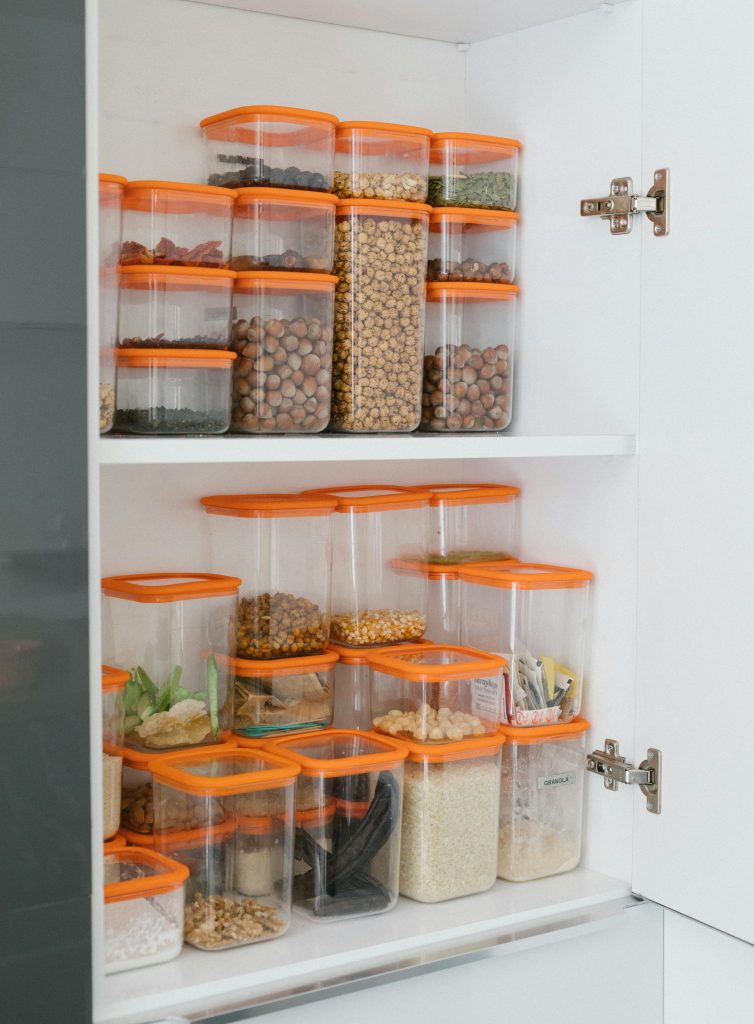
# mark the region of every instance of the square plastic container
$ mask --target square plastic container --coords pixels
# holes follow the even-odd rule
[[[326,495],[302,496],[291,494],[248,494],[244,495],[219,495],[202,498],[201,502],[209,516],[211,561],[213,566],[237,570],[244,581],[240,593],[236,657],[255,661],[320,655],[324,650],[330,634],[330,584],[333,512],[338,501]]]
[[[400,894],[421,902],[438,902],[485,891],[493,885],[497,876],[498,819],[500,800],[500,751],[505,737],[497,733],[449,745],[426,745],[409,742],[405,770],[400,867]]]
[[[296,830],[296,854],[309,868],[294,878],[293,907],[309,918],[320,921],[360,916],[391,910],[397,901],[400,840],[401,795],[406,747],[385,737],[347,730],[330,731],[272,741],[264,748],[291,759],[300,766],[297,800],[300,811],[315,809],[320,813],[298,822]],[[329,820],[329,811],[335,799],[335,811]]]
[[[188,871],[184,866],[150,850],[127,848],[106,852],[104,860],[105,937],[104,946],[105,973],[109,974],[168,961],[178,956],[182,948],[185,893],[185,887]]]
[[[200,123],[205,145],[209,185],[231,188],[264,186],[332,192],[335,131],[338,120],[334,115],[317,111],[279,106],[245,106],[226,111],[203,119]]]
[[[262,661],[235,659],[232,664],[234,685],[232,726],[234,733],[253,738],[328,727],[333,721],[334,672],[338,655],[326,651],[322,654],[304,657]]]
[[[122,204],[126,178],[117,175],[99,174],[99,266],[100,294],[99,298],[100,366],[99,400],[100,406],[100,433],[105,433],[112,429],[115,409],[115,364],[114,351],[117,337],[118,319],[118,281],[117,266],[120,252]]]
[[[435,207],[452,207],[511,211],[516,210],[518,169],[518,159],[521,143],[513,139],[474,134],[449,132],[435,134],[431,139],[428,202]]]
[[[516,301],[519,289],[516,285],[470,284],[429,284],[427,288],[427,307],[421,424],[421,430],[445,432],[504,430],[511,421],[513,379],[513,356],[516,322]]]
[[[232,336],[232,348],[239,355],[233,369],[232,431],[242,433],[317,433],[326,427],[330,416],[334,296],[337,278],[331,275],[293,272],[238,272],[235,284]]]
[[[229,658],[233,656],[237,595],[241,581],[234,577],[196,573],[155,573],[114,576],[103,579],[103,649],[108,660],[129,667],[131,677],[125,689],[125,744],[136,749],[153,751],[220,742],[229,736]]]
[[[429,208],[424,204],[366,200],[344,200],[337,206],[335,273],[339,276],[335,304],[332,430],[348,432],[412,432],[419,424],[421,416],[421,379],[425,297],[424,286]]]
[[[436,209],[430,217],[427,274],[427,282],[466,282],[513,283],[515,275],[516,238],[519,214],[505,211],[483,211],[471,209]]]
[[[427,549],[427,562],[436,566],[506,561],[514,558],[519,548],[519,489],[513,486],[493,484],[428,484],[425,489],[431,492]]]
[[[237,191],[234,209],[231,268],[238,271],[257,270],[304,271],[332,273],[334,257],[334,234],[336,197],[329,194],[292,189],[242,188]]]
[[[121,433],[147,435],[208,435],[225,433],[230,426],[231,410],[231,368],[236,357],[235,352],[189,349],[122,348],[117,351],[116,429]]]
[[[259,750],[195,751],[172,755],[153,764],[156,848],[189,867],[184,938],[190,944],[208,951],[277,938],[286,931],[290,920],[291,888],[294,845],[294,795],[298,766],[285,758]],[[249,797],[274,801],[280,812],[276,815],[247,813]],[[222,819],[201,829],[189,828],[194,805],[207,809],[208,819],[222,814]],[[185,808],[186,818],[184,829],[173,830],[172,824],[179,809]]]
[[[501,654],[508,662],[505,686],[504,723],[517,726],[538,726],[570,722],[580,711],[583,689],[586,641],[589,621],[589,600],[593,573],[584,570],[543,564],[521,563],[506,568],[466,567],[460,569],[462,587],[462,642]]]
[[[122,761],[120,749],[123,745],[124,727],[125,688],[131,673],[102,665],[102,711],[103,757],[102,767],[103,781],[103,831],[105,840],[111,839],[118,830],[120,823]]]
[[[561,873],[576,868],[581,858],[582,819],[587,721],[577,718],[568,724],[533,728],[499,727],[506,738],[502,758],[498,876],[509,881],[519,882]]]
[[[433,641],[442,644],[460,644],[460,585],[457,567],[437,565],[421,560],[398,559],[391,564],[394,571],[402,575],[425,578],[427,585],[426,633]]]
[[[331,642],[327,649],[339,657],[334,670],[335,691],[334,700],[333,725],[336,729],[347,729],[365,731],[372,730],[369,657],[376,650],[391,650],[395,644],[384,648],[354,648]],[[426,640],[415,641],[413,645],[426,644]]]
[[[426,203],[431,130],[412,126],[364,121],[340,122],[336,130],[334,190],[341,199],[354,198],[404,201]]]

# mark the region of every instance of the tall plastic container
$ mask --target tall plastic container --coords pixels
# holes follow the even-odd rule
[[[513,486],[483,483],[485,484],[443,484],[427,485],[425,489],[431,492],[427,546],[427,562],[439,566],[478,562],[504,561],[515,557],[519,550],[519,489]]]
[[[516,210],[520,140],[467,133],[436,133],[431,140],[428,202],[435,207],[453,207],[498,210]]]
[[[427,275],[427,282],[466,282],[513,283],[515,275],[516,242],[519,214],[513,212],[450,208],[434,210],[430,218]]]
[[[335,666],[335,694],[333,716],[333,727],[337,729],[348,729],[362,731],[368,731],[372,729],[369,658],[374,652],[393,649],[394,644],[383,648],[354,648],[332,642],[327,649],[338,656],[338,660]],[[428,644],[429,640],[412,641],[412,646]]]
[[[238,271],[260,270],[331,273],[333,268],[335,209],[338,198],[328,194],[294,189],[242,188],[237,191],[234,209],[231,269]]]
[[[326,650],[323,654],[293,658],[255,661],[241,658],[233,660],[233,732],[249,738],[258,738],[330,727],[333,718],[334,674],[338,655]]]
[[[121,229],[123,196],[127,180],[122,176],[100,173],[99,178],[99,332],[100,372],[99,395],[99,409],[100,433],[105,433],[112,429],[115,409],[115,349],[118,326],[118,274],[117,269],[121,240]]]
[[[334,182],[335,193],[342,199],[353,198],[426,202],[430,139],[432,134],[428,129],[405,125],[364,121],[340,122],[336,130],[335,175]]]

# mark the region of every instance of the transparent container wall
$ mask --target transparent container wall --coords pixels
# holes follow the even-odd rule
[[[491,755],[434,763],[407,761],[405,770],[400,867],[400,893],[420,902],[437,902],[484,891],[493,886],[497,873],[498,819],[500,788],[500,750]]]
[[[231,276],[214,278],[204,275],[193,276],[161,275],[157,272],[153,275],[121,275],[121,281],[118,343],[120,347],[133,348],[228,349],[231,339],[230,328],[233,281]]]
[[[185,886],[183,884],[168,892],[105,903],[104,925],[105,929],[104,944],[105,973],[109,974],[168,961],[179,955],[183,942]],[[122,882],[143,877],[146,873],[143,865],[123,862],[113,856],[105,856],[105,870],[108,883]]]
[[[103,689],[102,696],[102,721],[103,743],[106,747],[122,747],[124,737],[124,720],[125,694],[123,688],[118,689]]]
[[[315,843],[330,855],[332,851],[332,826],[336,802],[333,798],[324,810],[316,807],[309,810],[297,811],[295,817],[296,829],[306,833],[308,846]],[[295,876],[304,875],[311,871],[310,863],[313,858],[307,850],[307,860],[303,859],[304,849],[300,849],[298,853],[294,852],[294,861],[293,870],[295,886]]]
[[[516,146],[478,141],[471,137],[464,139],[434,139],[431,146],[429,176],[428,202],[435,207],[453,207],[515,211],[517,198],[518,150]]]
[[[200,186],[198,191],[175,188],[141,187],[133,183],[126,191],[124,203],[121,256],[121,265],[181,266],[218,269],[229,265],[234,196]]]
[[[505,301],[480,301],[463,299],[448,292],[440,300],[427,302],[421,429],[429,431],[497,431],[505,429],[511,421],[513,378],[513,353],[515,333],[515,294]]]
[[[126,600],[103,595],[103,648],[111,663],[126,667],[133,675],[126,689],[125,741],[127,746],[146,751],[213,743],[224,739],[229,727],[229,657],[232,653],[236,601],[233,595],[157,603]]]
[[[335,692],[333,726],[336,728],[347,729],[368,730],[372,728],[369,667],[367,663],[348,663],[340,661],[335,665]]]
[[[426,202],[429,158],[429,134],[407,130],[401,132],[380,130],[377,125],[373,127],[356,127],[340,126],[337,131],[335,161],[334,191],[342,199],[353,198]]]
[[[336,273],[340,280],[336,290],[332,425],[335,431],[376,433],[383,432],[411,432],[418,426],[421,416],[421,390],[422,344],[424,325],[424,277],[426,268],[427,214],[375,216],[373,206],[368,213],[339,215],[336,221]]]
[[[514,557],[518,551],[519,502],[515,499],[508,501],[461,504],[443,503],[429,506],[429,536],[427,560],[431,563],[452,565],[473,562],[503,561]]]
[[[565,872],[576,867],[581,857],[582,812],[584,778],[585,732],[571,737],[542,738],[531,743],[520,744],[510,740],[503,745],[498,864],[497,874],[508,881],[524,881]]]
[[[282,271],[308,271],[330,273],[333,267],[334,247],[335,204],[328,199],[319,200],[303,198],[299,202],[260,195],[248,196],[242,194],[237,198],[234,213],[231,270],[242,271],[260,269]]]
[[[100,288],[99,324],[100,338],[99,342],[100,362],[99,409],[100,433],[106,433],[112,429],[115,409],[115,372],[114,350],[117,336],[118,320],[118,284],[117,267],[121,237],[121,221],[123,186],[120,182],[99,182],[99,266]]]
[[[111,838],[117,833],[120,823],[122,756],[103,751],[102,759],[103,803],[103,837],[106,840]]]
[[[515,278],[515,264],[517,223],[515,219],[504,217],[498,221],[486,220],[483,213],[475,219],[473,214],[461,214],[455,211],[436,211],[430,219],[427,273],[427,282],[465,282],[512,283]]]
[[[456,645],[460,643],[460,584],[458,580],[449,576],[428,576],[426,636],[431,642],[441,644],[452,644]]]
[[[231,384],[231,368],[229,364],[184,366],[177,362],[163,365],[130,366],[119,363],[117,385],[116,429],[121,433],[140,434],[186,435],[193,434],[223,434],[230,426]]]
[[[152,771],[143,770],[124,763],[122,771],[120,826],[132,832],[151,837],[153,832],[154,818]]]
[[[303,667],[292,674],[280,672],[234,675],[233,732],[248,737],[258,737],[327,727],[331,725],[333,716],[334,665],[309,668]]]
[[[327,426],[330,416],[334,289],[330,284],[316,290],[294,284],[287,287],[261,281],[252,285],[239,280],[234,296],[233,350],[239,354],[233,369],[232,414],[232,431],[242,433],[318,433]]]

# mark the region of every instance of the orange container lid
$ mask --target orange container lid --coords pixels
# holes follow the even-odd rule
[[[316,733],[301,734],[289,737],[279,737],[268,742],[264,749],[285,756],[300,766],[302,776],[318,778],[334,778],[395,768],[407,757],[407,750],[402,742],[370,732],[342,729],[326,729]],[[342,756],[333,756],[333,745],[340,743],[356,752]]]
[[[229,368],[237,357],[237,353],[224,350],[179,349],[122,348],[116,350],[116,366],[130,368],[177,368],[216,369],[223,370]]]
[[[498,730],[505,738],[507,742],[519,744],[531,744],[543,739],[567,738],[574,735],[586,732],[590,727],[590,723],[585,719],[577,717],[568,723],[526,727],[517,727],[506,725],[499,725]]]
[[[177,752],[151,762],[150,767],[154,780],[195,795],[212,796],[226,796],[294,785],[300,769],[292,760],[264,750],[238,749],[218,752],[208,747]]]
[[[460,568],[459,578],[464,582],[506,589],[536,590],[541,589],[564,589],[584,587],[593,580],[593,574],[586,570],[539,563],[521,563],[497,567]]]
[[[124,845],[135,846],[150,849],[154,847],[154,837],[152,833],[139,833],[121,826],[118,835],[123,837],[124,841]]]
[[[102,688],[103,692],[114,692],[124,689],[130,678],[130,672],[102,664],[101,668],[102,678]]]
[[[430,507],[453,506],[463,506],[473,504],[507,503],[516,499],[520,493],[520,489],[514,486],[485,483],[481,484],[439,484],[423,485],[426,490],[431,492]]]
[[[472,759],[496,754],[500,750],[507,738],[500,732],[478,737],[472,737],[448,744],[423,744],[407,740],[402,741],[408,749],[408,761],[415,763],[428,763],[433,764]]]
[[[118,266],[119,283],[121,288],[132,290],[152,289],[158,284],[170,291],[196,291],[206,289],[231,289],[237,273],[228,269],[173,266],[158,266],[143,264]]]
[[[144,874],[140,877],[104,884],[104,899],[107,904],[138,898],[147,898],[174,891],[184,884],[189,875],[189,868],[151,850],[126,847],[107,854],[107,863],[114,864],[132,865]]]
[[[99,173],[98,177],[100,185],[114,185],[125,186],[129,181],[124,177],[119,175],[106,173]]]
[[[338,216],[349,215],[354,215],[376,217],[386,217],[391,219],[404,218],[428,220],[432,208],[427,204],[397,200],[347,199],[338,201],[336,212]]]
[[[302,108],[272,105],[253,105],[234,108],[203,118],[199,123],[202,128],[212,125],[231,122],[242,123],[249,118],[254,118],[261,115],[269,115],[285,123],[297,123],[306,124],[310,122],[320,122],[334,126],[338,124],[338,118],[334,115],[324,112]]]
[[[122,829],[120,830],[110,839],[103,842],[103,851],[105,855],[115,850],[122,849],[127,846],[127,841]]]
[[[176,751],[168,750],[162,752],[152,751],[143,751],[128,747],[118,747],[112,746],[111,751],[118,756],[122,757],[124,767],[151,773],[152,769],[152,763],[166,757],[172,756]],[[223,741],[201,749],[209,749],[215,752],[227,752],[237,749],[236,737],[231,737],[231,733],[224,733]],[[125,835],[127,830],[122,830]]]
[[[371,800],[361,801],[354,801],[341,798],[335,799],[335,809],[334,813],[339,813],[349,818],[362,819],[368,814],[371,804]]]
[[[514,138],[492,136],[472,133],[454,132],[433,133],[431,143],[432,149],[443,149],[447,146],[454,148],[461,148],[473,151],[503,152],[511,149],[520,150],[523,144]]]
[[[336,512],[360,512],[383,511],[418,508],[428,506],[430,493],[421,489],[386,485],[355,485],[339,488],[321,488],[300,492],[305,496],[328,495],[337,499]]]
[[[430,217],[430,231],[437,231],[444,223],[459,224],[467,224],[486,227],[490,229],[507,230],[514,226],[520,219],[520,213],[511,211],[505,211],[483,210],[471,208],[453,207],[455,208],[434,208]]]
[[[162,214],[189,215],[197,213],[214,214],[228,214],[232,210],[236,190],[201,184],[152,180],[128,181],[125,190],[123,204],[123,210]]]
[[[213,846],[228,839],[236,833],[236,821],[232,816],[230,819],[208,826],[185,830],[176,830],[157,833],[152,837],[153,843],[159,846],[162,851],[174,852]]]
[[[503,560],[476,561],[453,563],[434,563],[416,559],[397,559],[391,560],[390,565],[399,575],[422,576],[430,580],[445,580],[458,581],[460,569],[478,566],[493,568],[519,564],[516,558]]]
[[[447,296],[462,302],[507,301],[513,299],[520,293],[519,285],[476,282],[463,283],[459,282],[431,282],[426,285],[426,301],[438,302]]]
[[[376,156],[388,154],[397,150],[414,151],[420,159],[428,154],[429,142],[432,134],[431,130],[415,126],[390,123],[366,121],[349,121],[340,123],[336,130],[336,152],[349,153],[355,142],[359,156]]]
[[[338,660],[338,655],[333,652],[326,651],[321,654],[290,658],[269,660],[236,659],[222,658],[230,664],[231,672],[235,675],[242,678],[255,677],[276,677],[293,676],[320,670],[326,671],[332,669]]]
[[[356,665],[368,665],[369,656],[376,651],[384,651],[396,649],[411,650],[429,645],[432,641],[422,639],[413,641],[409,644],[390,644],[383,647],[354,648],[331,642],[327,643],[326,650],[335,653],[338,657],[338,663]]]
[[[462,680],[496,675],[507,665],[506,658],[479,649],[445,644],[430,644],[416,648],[402,649],[394,647],[388,650],[370,652],[368,659],[369,666],[374,670],[413,682],[427,683],[442,682],[449,680]],[[439,661],[444,655],[449,661]]]
[[[320,827],[330,823],[334,816],[337,802],[335,798],[330,798],[324,806],[318,806],[302,810],[295,811],[295,823],[297,827],[312,828]]]
[[[337,133],[356,130],[372,131],[388,133],[415,135],[426,136],[424,137],[431,138],[433,134],[431,130],[422,127],[385,122],[366,121],[344,121],[339,123],[337,127]]]
[[[303,291],[312,292],[328,292],[333,293],[338,282],[337,276],[321,273],[286,271],[240,271],[236,273],[235,291],[251,291],[257,288],[292,295]]]
[[[338,202],[338,198],[334,194],[294,189],[255,186],[235,189],[236,199],[235,205],[236,211],[240,207],[262,201],[266,203],[290,205],[334,208]]]
[[[276,818],[270,815],[258,816],[252,816],[242,815],[238,817],[237,826],[239,833],[246,835],[257,835],[255,836],[270,835],[273,831]]]
[[[209,514],[248,518],[275,518],[305,516],[329,516],[336,510],[337,504],[335,498],[325,493],[314,494],[266,493],[257,494],[219,495],[203,497],[199,500]]]
[[[102,578],[101,584],[103,593],[108,596],[147,603],[163,603],[190,599],[231,595],[237,593],[242,581],[238,578],[219,574],[166,572],[160,573],[127,574]],[[165,581],[154,585],[151,581]]]

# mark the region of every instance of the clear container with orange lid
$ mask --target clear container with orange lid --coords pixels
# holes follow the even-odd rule
[[[335,133],[338,118],[331,114],[307,109],[268,105],[256,105],[235,108],[205,118],[199,123],[203,133],[207,163],[207,179],[210,185],[234,189],[259,186],[332,192]]]
[[[427,282],[466,282],[513,283],[515,275],[516,239],[519,214],[513,212],[450,208],[434,210],[430,218],[427,272]]]
[[[252,738],[329,727],[333,716],[334,672],[337,654],[326,651],[317,655],[258,661],[238,658],[232,661],[233,690],[233,718],[232,725],[234,733]]]
[[[237,595],[241,581],[235,577],[198,573],[141,573],[107,577],[102,580],[103,649],[109,661],[128,667],[131,675],[125,691],[125,744],[138,749],[151,751],[222,742],[229,734],[229,659],[234,652]]]
[[[234,209],[231,268],[238,271],[257,270],[306,271],[324,273],[332,273],[334,256],[334,236],[336,196],[304,190],[256,187],[238,189]]]
[[[501,777],[498,876],[509,881],[525,881],[566,872],[576,867],[581,857],[583,796],[584,792],[587,720],[577,718],[569,723],[526,728],[501,725],[500,730],[506,740],[503,748]]]
[[[325,274],[251,271],[237,273],[234,291],[232,347],[238,356],[233,372],[232,409],[232,431],[242,433],[316,433],[326,428],[330,415],[334,299],[337,277]]]
[[[589,630],[589,607],[592,573],[586,570],[536,563],[520,563],[502,567],[461,567],[462,642],[501,654],[507,661],[503,723],[526,727],[567,723],[579,714],[583,691],[586,643]]]
[[[130,672],[102,665],[102,717],[103,751],[102,771],[103,785],[103,830],[105,841],[114,836],[118,830],[120,822],[122,763],[121,749],[124,739],[125,690],[130,678]]]
[[[426,485],[425,489],[431,492],[427,549],[427,562],[437,566],[514,560],[519,547],[519,487],[488,483],[477,484],[463,483]]]
[[[338,729],[351,729],[365,731],[372,730],[372,719],[370,697],[370,682],[369,657],[373,652],[391,649],[396,645],[391,644],[381,648],[355,648],[336,643],[330,643],[327,649],[339,657],[334,669],[334,695],[333,726]],[[413,641],[413,645],[426,644],[426,640]]]
[[[121,176],[109,174],[99,174],[99,332],[100,370],[99,401],[100,433],[106,433],[112,428],[115,408],[115,364],[114,351],[117,337],[118,319],[118,278],[117,267],[120,249],[123,194],[127,180]]]
[[[328,641],[330,630],[330,586],[333,514],[337,501],[326,495],[258,494],[204,496],[200,501],[209,517],[211,564],[219,571],[238,571],[244,581],[240,593],[236,657],[255,661],[321,655]]]
[[[330,730],[271,740],[264,749],[293,760],[301,770],[297,787],[302,795],[299,810],[318,809],[318,815],[298,816],[296,824],[296,855],[309,869],[295,877],[293,891],[294,907],[312,920],[328,920],[379,913],[392,909],[398,897],[401,797],[406,746],[385,736],[348,730]],[[334,800],[334,814],[329,815]]]
[[[189,183],[145,180],[128,182],[125,190],[120,261],[122,265],[181,266],[199,268],[221,268],[229,266],[234,194],[227,189]]]
[[[186,880],[189,872],[183,865],[153,851],[128,847],[105,853],[105,883],[104,888],[105,916],[104,957],[106,974],[162,963],[178,956],[182,947]]]
[[[336,809],[336,801],[333,797],[324,807],[316,806],[312,808],[303,810],[295,810],[295,825],[296,829],[306,833],[312,843],[316,843],[328,854],[332,853],[333,842],[332,844],[333,825]],[[295,886],[295,876],[307,874],[312,868],[303,857],[296,856],[293,869]]]
[[[513,362],[518,286],[487,284],[434,284],[427,285],[427,316],[424,340],[424,367],[421,429],[429,431],[498,431],[506,428],[511,421],[513,378]]]
[[[452,207],[511,211],[516,210],[518,173],[518,158],[522,143],[514,139],[466,133],[445,132],[433,135],[430,147],[428,202],[435,207]]]
[[[220,949],[274,938],[286,931],[290,918],[292,868],[294,847],[294,796],[299,767],[292,760],[264,750],[186,751],[153,762],[155,806],[155,848],[189,867],[184,939],[200,949]],[[249,797],[273,802],[277,813],[250,813]],[[206,809],[210,823],[199,829],[190,828],[195,806]],[[174,829],[175,810],[185,807],[186,819],[183,828]]]
[[[427,182],[431,133],[429,129],[406,125],[366,121],[339,122],[336,133],[334,190],[341,199],[354,198],[404,201],[425,203],[427,196]]]
[[[191,349],[122,348],[117,351],[116,429],[121,433],[151,435],[201,435],[226,433],[230,425],[231,387],[231,368],[236,357],[234,352]]]

